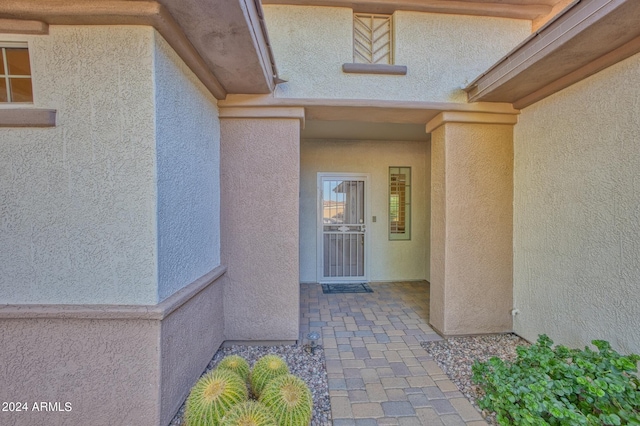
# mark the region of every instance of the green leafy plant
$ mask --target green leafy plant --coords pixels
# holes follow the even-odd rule
[[[547,335],[540,335],[536,344],[527,347],[521,346],[517,348],[517,359],[510,363],[494,357],[485,363],[476,362],[473,366],[473,379],[481,388],[484,394],[478,401],[480,408],[495,412],[498,423],[502,425],[640,425],[640,381],[637,375],[637,363],[640,359],[636,354],[624,356],[613,350],[608,342],[600,340],[592,341],[597,351],[587,348],[583,350],[571,349],[560,345],[553,347],[553,342]]]
[[[274,354],[270,354],[262,357],[256,362],[250,375],[250,381],[252,390],[256,398],[260,396],[262,391],[269,381],[276,377],[289,373],[288,367],[285,361],[280,357]]]
[[[289,374],[285,374],[272,379],[263,390],[260,399],[260,401],[270,408],[276,418],[278,426],[307,426],[311,421],[313,406],[312,394],[306,383],[296,376]]]
[[[245,359],[240,356],[236,355],[230,355],[221,360],[217,367],[219,369],[226,369],[230,370],[234,372],[247,381],[249,377],[250,368],[248,363]]]
[[[237,374],[229,370],[223,369],[216,369],[199,379],[192,389],[187,399],[185,413],[185,418],[187,426],[214,426],[219,424],[225,415],[233,405],[247,400],[248,396],[248,391],[245,381]]]
[[[232,408],[223,419],[221,426],[277,426],[277,424],[272,413],[266,406],[259,402],[255,401],[247,401],[233,406]]]

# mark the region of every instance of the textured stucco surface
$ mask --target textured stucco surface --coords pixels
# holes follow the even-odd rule
[[[223,305],[223,279],[220,278],[162,321],[161,328],[161,377],[160,424],[164,425],[168,424],[188,395],[191,388],[200,376],[215,353],[224,340],[223,332],[224,328]]]
[[[430,236],[430,324],[438,330],[445,331],[445,267],[446,231],[446,185],[445,142],[445,126],[440,126],[431,133],[431,188],[430,193],[431,197]]]
[[[157,187],[158,291],[160,301],[201,276],[220,264],[220,214],[219,173],[220,131],[216,101],[160,35],[155,33],[154,61],[157,165]]]
[[[310,139],[301,141],[300,249],[300,281],[305,282],[317,282],[317,211],[318,207],[317,172],[370,173],[370,205],[366,233],[370,249],[368,276],[371,281],[416,280],[429,279],[429,211],[430,151],[429,142],[338,140],[316,140]],[[412,218],[411,241],[388,241],[388,175],[390,166],[408,166],[412,168],[411,214]],[[377,221],[373,224],[371,216],[377,216]]]
[[[32,425],[88,424],[93,425],[131,424],[150,425],[167,424],[223,340],[223,280],[211,284],[162,320],[148,318],[145,307],[154,306],[220,265],[219,206],[219,148],[220,132],[216,102],[162,38],[149,27],[52,27],[48,36],[11,36],[10,40],[28,40],[33,66],[35,107],[57,109],[57,127],[49,129],[0,129],[0,246],[8,249],[0,250],[0,304],[54,304],[55,318],[32,317],[32,308],[0,321],[0,400],[30,402],[30,413],[0,415],[1,424]],[[31,404],[42,401],[70,403],[73,411],[61,413],[32,413]],[[110,304],[108,313],[100,311],[103,304]],[[81,311],[90,318],[74,318]]]
[[[58,306],[50,309],[47,317],[34,318],[31,312],[25,309],[22,317],[0,318],[0,380],[3,384],[0,390],[0,401],[29,402],[29,411],[15,414],[2,413],[0,423],[4,425],[47,425],[78,424],[97,425],[130,424],[154,426],[167,425],[223,340],[223,280],[204,277],[207,281],[200,283],[202,278],[165,303],[176,304],[175,311],[151,320],[145,311],[132,312],[130,306],[112,305],[107,316],[95,305]],[[63,409],[66,402],[71,403],[71,412],[57,413],[38,413],[32,411],[32,403],[41,401],[60,402]],[[85,309],[86,318],[70,318],[77,312],[76,308]]]
[[[513,126],[506,125],[456,123],[447,123],[432,133],[433,160],[432,164],[431,279],[431,302],[430,323],[445,335],[503,332],[511,331],[512,275]]]
[[[277,86],[276,97],[382,99],[451,102],[466,102],[466,95],[462,89],[530,34],[531,21],[495,18],[399,11],[395,13],[395,64],[408,66],[407,76],[348,74],[342,72],[342,64],[353,62],[352,39],[352,10],[347,8],[277,5],[264,5],[265,17],[280,76],[289,81]]]
[[[640,55],[636,55],[525,109],[515,130],[514,217],[514,304],[520,311],[514,322],[515,331],[531,341],[544,332],[558,343],[581,347],[596,339],[606,339],[620,351],[640,353],[640,301],[638,290],[640,271],[640,150],[640,117],[638,113],[640,94]]]
[[[29,411],[19,413],[1,412],[0,422],[4,425],[26,426],[47,425],[111,425],[118,424],[155,425],[159,424],[158,402],[159,398],[159,322],[150,320],[135,321],[131,320],[14,319],[0,321],[0,401],[29,402]],[[42,401],[60,402],[63,408],[66,401],[71,403],[71,412],[32,412],[32,403]]]
[[[51,26],[48,36],[15,36],[2,38],[28,40],[32,65],[35,107],[57,109],[57,126],[53,128],[0,128],[0,246],[0,303],[95,303],[152,304],[157,302],[155,237],[154,106],[152,63],[153,29],[140,27],[79,27]]]
[[[299,119],[270,119],[222,118],[221,123],[221,226],[222,262],[228,268],[224,278],[225,338],[229,340],[297,340],[299,325],[299,233],[300,123]]]

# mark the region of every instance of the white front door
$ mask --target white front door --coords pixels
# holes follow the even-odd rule
[[[366,231],[368,176],[360,174],[348,174],[318,173],[318,180],[319,201],[318,210],[318,281],[324,283],[333,282],[366,281],[366,274],[367,244]]]

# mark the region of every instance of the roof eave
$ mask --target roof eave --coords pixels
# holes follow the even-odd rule
[[[523,108],[534,103],[640,51],[640,28],[637,24],[637,18],[640,14],[640,3],[636,0],[575,0],[562,13],[542,27],[465,88],[470,102],[504,102],[511,103],[517,108]]]
[[[38,21],[51,25],[151,25],[161,34],[217,99],[224,99],[228,93],[272,93],[278,78],[259,0],[161,0],[157,1],[117,0],[85,0],[81,2],[65,0],[4,0],[0,5],[0,19]]]

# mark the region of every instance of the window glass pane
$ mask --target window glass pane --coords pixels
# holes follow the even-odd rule
[[[410,169],[408,168],[404,168],[402,176],[402,180],[405,185],[410,186],[411,184],[411,176]]]
[[[33,98],[32,87],[30,78],[14,78],[10,80],[12,102],[32,102]]]
[[[24,48],[7,48],[6,51],[7,61],[10,75],[30,75],[30,67],[28,50]]]
[[[390,218],[392,230],[393,233],[395,228],[395,223],[397,223],[399,214],[399,198],[397,194],[392,193],[390,196]]]
[[[0,102],[8,102],[7,92],[6,87],[6,82],[4,78],[2,79],[0,79]]]
[[[2,53],[3,48],[0,48],[0,75],[4,75],[5,74],[4,65],[4,59]]]

